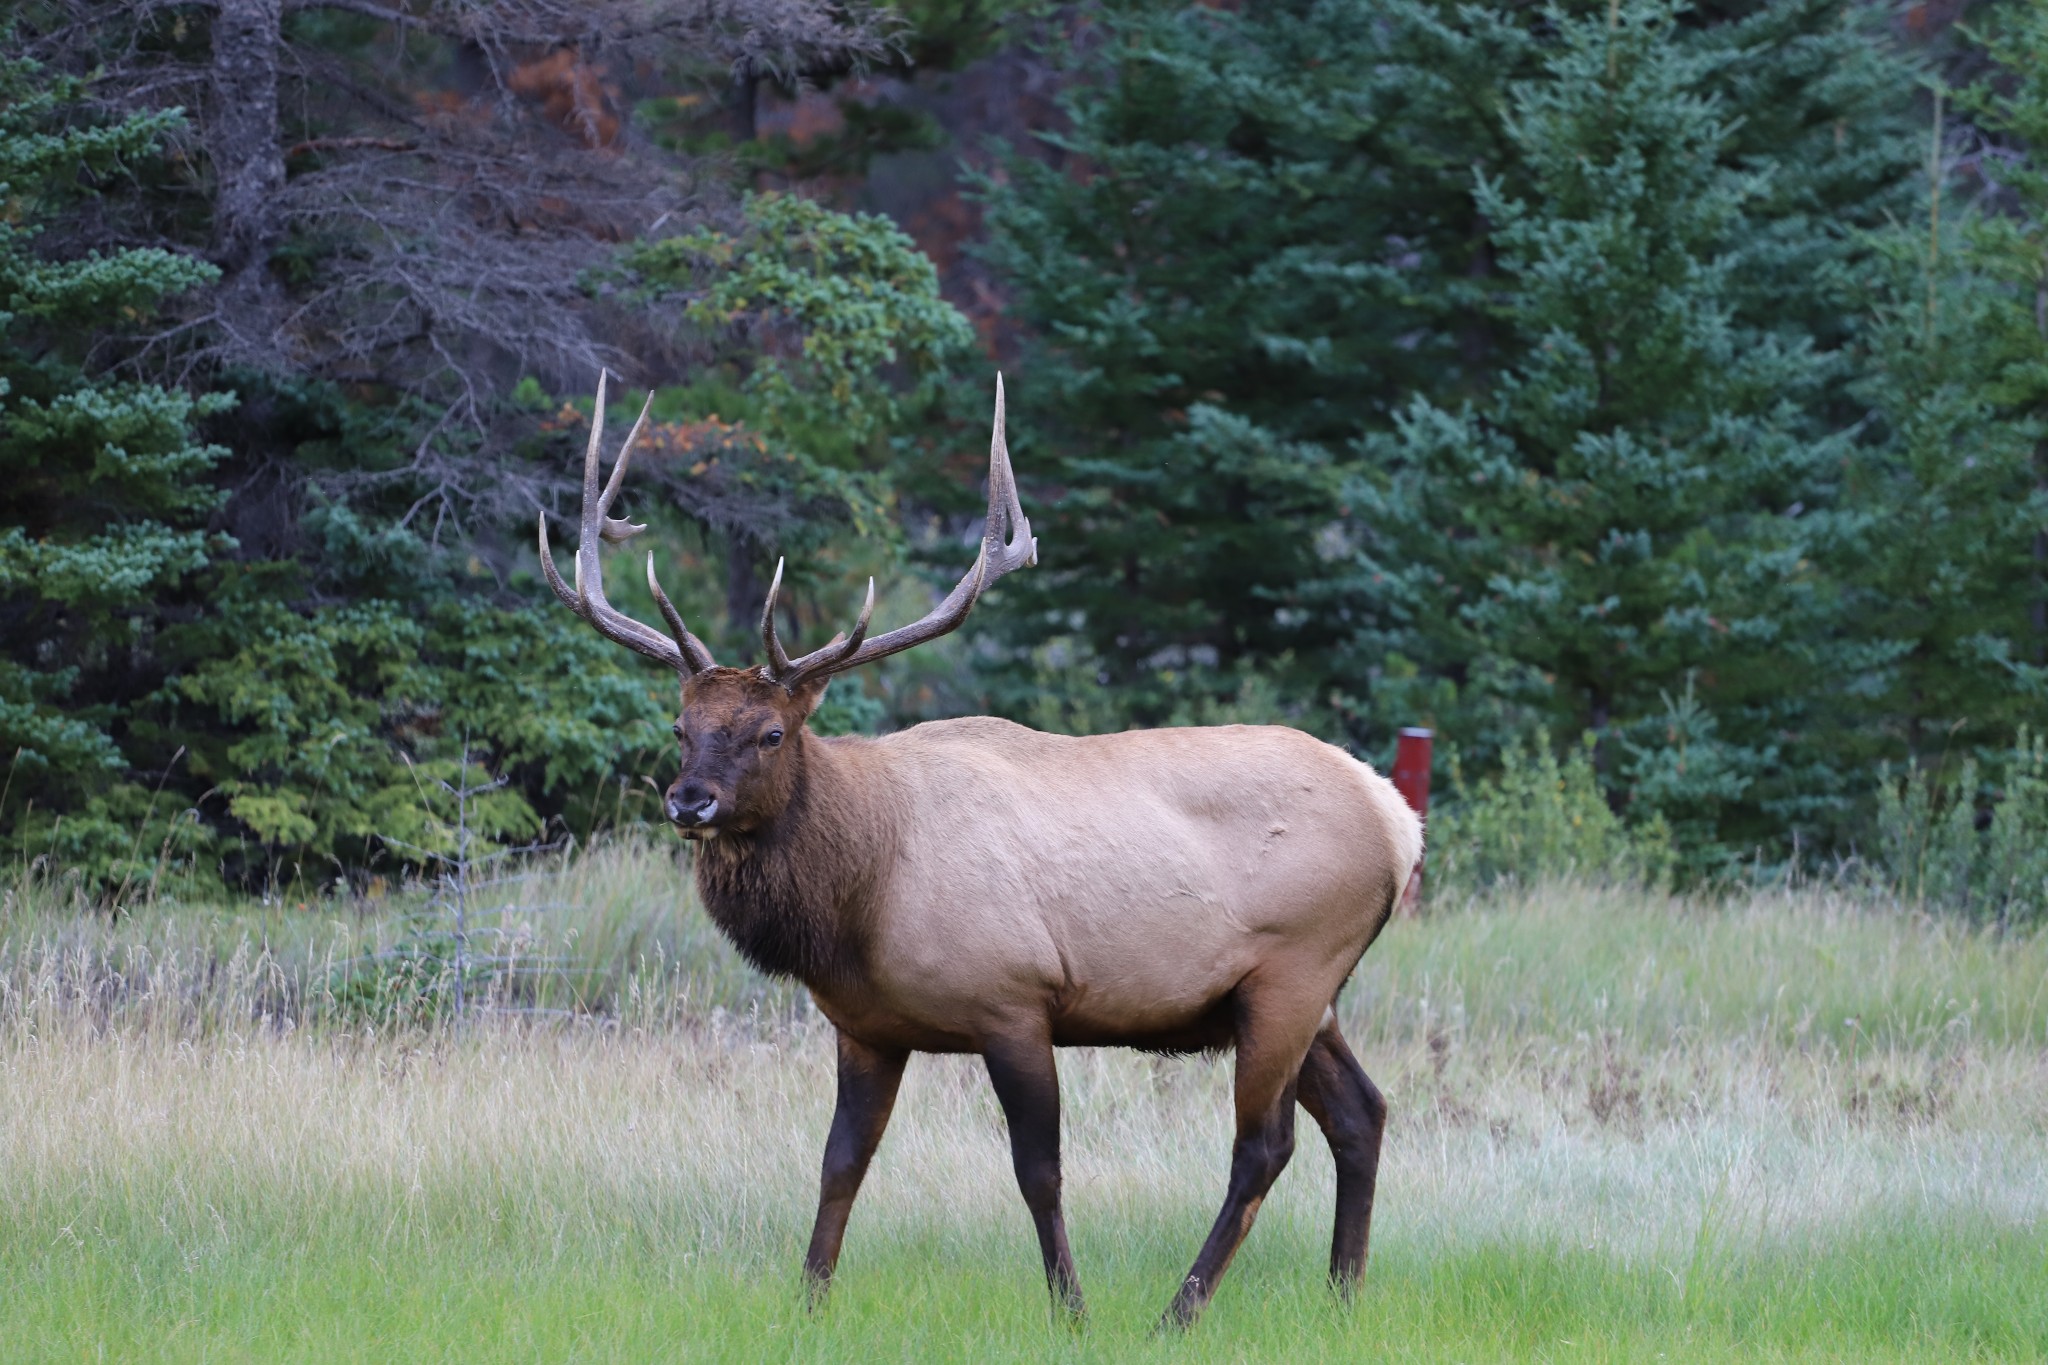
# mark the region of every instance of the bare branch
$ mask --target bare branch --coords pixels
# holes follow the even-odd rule
[[[114,114],[181,103],[194,113],[180,152],[204,173],[193,187],[217,195],[208,252],[225,271],[215,294],[189,296],[178,339],[183,363],[337,377],[371,376],[456,414],[472,430],[486,427],[505,388],[528,374],[564,389],[594,368],[626,360],[598,334],[621,329],[584,283],[617,246],[658,222],[682,232],[724,212],[722,197],[671,155],[634,137],[625,98],[607,71],[642,64],[705,71],[745,68],[800,78],[805,70],[843,69],[889,52],[888,20],[826,0],[150,0],[55,0],[23,35],[33,55],[55,67],[93,75],[92,97]],[[280,15],[321,9],[363,15],[399,33],[438,37],[483,60],[467,86],[420,61],[417,43],[339,49],[301,40]],[[121,227],[109,220],[79,239],[80,250],[112,244]],[[277,247],[292,242],[297,270],[289,283],[272,266]],[[209,60],[192,61],[192,23],[214,46]]]
[[[353,136],[308,139],[292,145],[284,153],[287,160],[320,152],[347,150],[373,149],[397,152],[408,152],[418,150],[417,142],[391,137]]]

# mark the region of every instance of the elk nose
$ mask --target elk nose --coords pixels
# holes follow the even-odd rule
[[[672,823],[684,826],[695,826],[709,823],[718,813],[719,803],[715,795],[702,784],[694,782],[679,782],[668,791],[665,811]]]

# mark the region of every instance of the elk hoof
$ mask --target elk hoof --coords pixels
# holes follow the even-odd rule
[[[1153,1336],[1158,1337],[1183,1332],[1192,1327],[1206,1305],[1198,1284],[1191,1276],[1178,1293],[1154,1330]]]

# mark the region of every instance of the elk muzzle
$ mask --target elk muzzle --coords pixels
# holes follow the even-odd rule
[[[716,832],[715,823],[722,814],[729,814],[730,803],[703,783],[680,779],[668,789],[665,799],[665,812],[669,820],[685,838],[707,837]]]

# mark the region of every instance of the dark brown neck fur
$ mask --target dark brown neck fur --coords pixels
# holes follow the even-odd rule
[[[695,878],[705,910],[746,959],[762,971],[826,988],[854,983],[866,971],[872,908],[880,873],[893,855],[893,833],[885,812],[887,797],[859,760],[866,740],[822,739],[805,730],[801,735],[802,754],[791,799],[780,813],[749,832],[727,832],[699,846]]]

